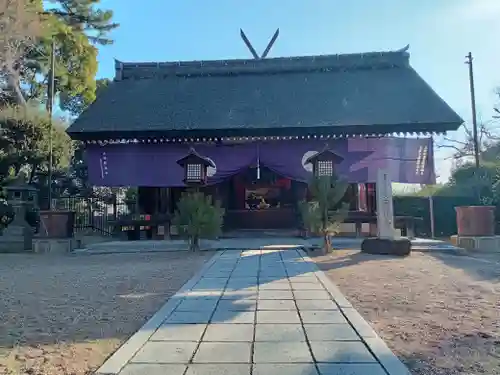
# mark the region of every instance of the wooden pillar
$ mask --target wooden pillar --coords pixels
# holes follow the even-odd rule
[[[376,213],[376,208],[377,210],[376,203],[376,184],[374,183],[369,183],[365,184],[367,199],[367,209],[369,213],[374,214]]]
[[[372,215],[376,215],[377,210],[376,212],[377,207],[376,202],[376,184],[374,183],[367,183],[366,185],[367,197],[367,204],[368,212]],[[377,234],[377,225],[371,223],[369,226],[369,232],[370,236],[376,236]]]
[[[349,184],[349,210],[352,211],[357,211],[359,208],[358,195],[359,193],[357,184],[353,183],[354,184]]]
[[[358,201],[358,210],[361,211],[366,212],[368,211],[367,206],[367,193],[366,184],[364,183],[359,183],[361,184],[357,184],[357,189],[358,193],[357,197]]]

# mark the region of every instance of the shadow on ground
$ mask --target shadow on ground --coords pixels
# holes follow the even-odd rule
[[[60,351],[60,343],[84,343],[112,339],[114,343],[98,364],[89,365],[93,370],[113,351],[145,322],[169,297],[173,295],[212,254],[163,253],[159,254],[123,254],[76,257],[43,258],[39,256],[0,256],[0,313],[4,318],[0,324],[0,344],[4,352],[16,345],[36,348],[42,345],[54,345],[54,352]],[[295,267],[277,266],[273,263],[293,262],[297,257],[282,259],[271,252],[240,258],[237,263],[230,259],[220,261],[216,266],[228,269],[236,280],[229,289],[234,295],[224,303],[233,306],[226,315],[214,317],[214,323],[238,321],[251,309],[252,302],[244,301],[256,291],[256,287],[316,270],[315,264],[305,264]],[[364,263],[402,258],[364,254],[358,251],[340,255],[334,259],[317,262],[321,270],[330,270],[347,268]],[[217,272],[211,273],[209,269],[201,280],[193,288],[199,295],[186,297],[186,301],[202,298],[217,304],[221,295],[210,295],[226,283],[216,277]],[[431,254],[444,262],[483,278],[499,277],[499,267],[495,272],[480,270],[480,261],[474,266],[463,257],[438,254]],[[455,372],[442,372],[437,368],[431,372],[432,366],[428,372],[414,370],[414,374],[451,375]],[[405,357],[406,362],[418,361],[419,352]],[[269,270],[256,277],[253,266]],[[303,375],[317,375],[315,368],[312,364],[310,372]],[[46,375],[50,372],[34,372],[35,375]],[[74,374],[84,374],[86,370]],[[50,373],[55,375],[63,371]],[[50,311],[45,306],[53,307]]]
[[[472,256],[465,256],[431,252],[427,254],[452,267],[463,270],[476,280],[486,280],[494,282],[500,282],[500,254],[485,254],[477,253]]]

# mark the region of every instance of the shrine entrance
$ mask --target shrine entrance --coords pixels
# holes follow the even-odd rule
[[[226,188],[226,213],[224,223],[224,230],[239,230],[243,229],[250,230],[289,229],[297,228],[299,223],[298,202],[306,198],[307,184],[292,180],[277,173],[266,167],[254,168],[250,167],[231,177],[225,182]]]

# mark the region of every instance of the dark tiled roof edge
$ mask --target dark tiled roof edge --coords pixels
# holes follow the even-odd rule
[[[342,70],[377,69],[400,67],[409,67],[409,53],[404,50],[399,51],[362,53],[350,54],[326,55],[268,58],[259,60],[255,59],[241,59],[169,62],[150,62],[134,63],[115,60],[115,80],[119,81],[123,80],[138,79],[165,78],[173,76],[192,76],[258,74],[271,74],[293,72],[325,70],[329,71]]]

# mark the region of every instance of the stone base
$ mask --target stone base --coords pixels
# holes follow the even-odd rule
[[[84,234],[86,233],[80,234],[80,233],[76,235],[75,234],[74,240],[75,238],[75,248],[81,249],[86,248],[95,244],[98,244],[108,242],[115,241],[118,239],[111,236],[106,236],[95,233],[93,234]]]
[[[368,238],[362,241],[361,247],[361,251],[369,254],[388,255],[406,256],[410,254],[411,250],[411,241],[406,238],[389,239],[379,238]]]
[[[500,236],[460,236],[456,235],[451,237],[451,243],[456,246],[463,248],[469,251],[474,251],[493,252],[500,253]]]
[[[0,238],[0,253],[17,253],[30,252],[33,250],[25,243],[24,239],[18,240],[11,239],[7,240],[1,239],[1,236]]]
[[[26,224],[22,223],[19,226],[17,223],[13,222],[5,229],[0,237],[0,253],[11,253],[32,252],[32,241],[33,233],[31,228]]]
[[[64,239],[60,239],[38,238],[33,239],[33,248],[35,253],[42,253],[61,254],[68,253],[72,251],[76,248],[76,240],[72,238]]]

